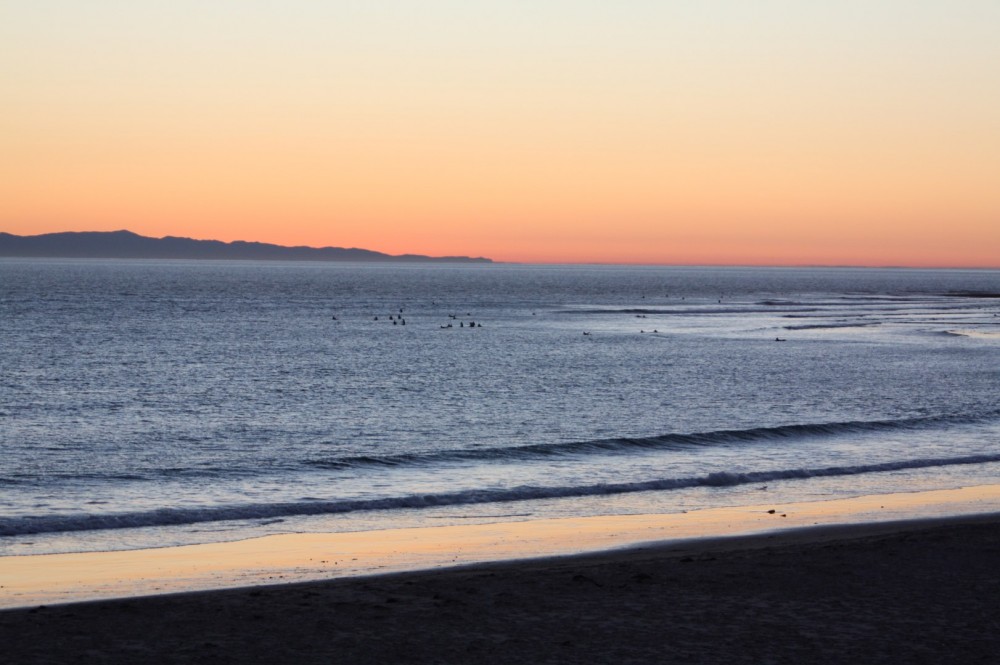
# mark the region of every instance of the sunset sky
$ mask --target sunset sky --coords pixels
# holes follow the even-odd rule
[[[314,245],[355,246],[393,253],[482,255],[508,261],[733,264],[824,264],[1000,267],[1000,3],[996,0],[841,0],[834,2],[722,0],[343,1],[187,0],[36,0],[0,3],[0,230],[20,234],[125,228],[144,234]]]

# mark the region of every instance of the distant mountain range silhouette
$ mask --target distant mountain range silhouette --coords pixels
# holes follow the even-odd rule
[[[126,230],[110,232],[66,232],[27,236],[21,236],[0,232],[0,256],[10,257],[163,259],[262,260],[315,261],[414,262],[491,263],[492,259],[458,256],[434,257],[412,254],[394,255],[358,248],[286,246],[258,242],[202,240],[169,236],[162,238],[145,237]]]

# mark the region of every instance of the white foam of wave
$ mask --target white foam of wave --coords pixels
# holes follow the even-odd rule
[[[947,330],[946,333],[951,335],[974,338],[995,340],[1000,339],[1000,331],[965,330]]]
[[[339,514],[362,511],[429,508],[434,507],[624,494],[651,491],[666,491],[699,487],[729,487],[747,484],[774,482],[789,479],[804,479],[886,472],[944,466],[982,464],[1000,462],[1000,454],[944,458],[923,458],[864,465],[740,472],[716,472],[701,476],[659,479],[635,482],[553,487],[523,486],[506,489],[480,489],[430,494],[365,499],[295,502],[195,508],[177,508],[165,507],[157,510],[106,515],[85,514],[32,516],[0,519],[0,536],[181,525],[209,522],[255,519],[270,519],[295,516]]]

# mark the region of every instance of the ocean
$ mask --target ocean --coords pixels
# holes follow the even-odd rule
[[[1000,470],[1000,271],[819,268],[749,268],[1,259],[0,264],[0,555],[143,548],[241,539],[281,532],[354,531],[572,516],[679,512],[711,507],[814,500],[996,483]]]

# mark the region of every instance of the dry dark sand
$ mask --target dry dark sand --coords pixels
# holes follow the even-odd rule
[[[1000,663],[1000,516],[927,522],[802,530],[782,535],[707,541],[585,556],[331,581],[0,611],[0,661],[12,663],[387,663],[404,662],[433,663]]]

